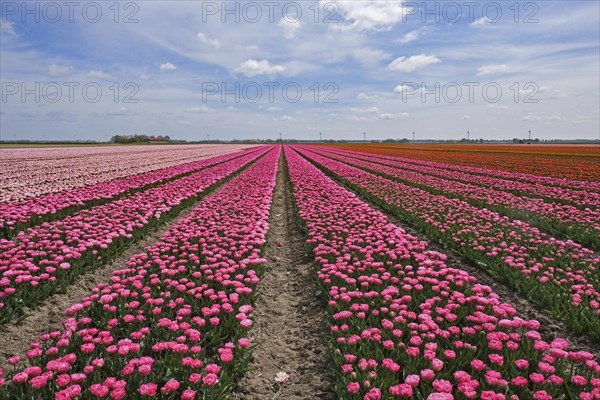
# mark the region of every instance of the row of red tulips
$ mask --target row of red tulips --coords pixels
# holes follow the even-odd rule
[[[52,219],[55,220],[70,214],[79,209],[105,203],[117,197],[144,190],[156,185],[175,179],[199,170],[234,158],[244,154],[244,152],[231,153],[226,147],[216,153],[207,153],[195,161],[146,173],[101,182],[92,185],[65,190],[30,198],[20,201],[4,203],[0,203],[0,232],[3,231],[6,238],[12,233]]]
[[[298,147],[298,151],[366,197],[405,221],[422,229],[430,238],[441,241],[444,245],[457,251],[470,261],[547,309],[557,318],[563,320],[575,333],[586,333],[595,340],[600,340],[600,276],[598,272],[600,256],[569,240],[563,242],[550,237],[522,221],[509,219],[487,209],[478,208],[458,199],[432,194],[427,191],[384,178]]]
[[[208,192],[218,183],[268,151],[268,147],[262,147],[260,151],[255,151],[148,190],[79,212],[57,221],[47,222],[17,234],[13,240],[0,239],[0,323],[6,321],[18,310],[25,306],[31,307],[55,292],[57,287],[65,288],[78,276],[115,256],[130,242],[140,237],[163,221],[173,216],[182,208]]]
[[[434,194],[458,198],[480,208],[485,207],[514,219],[523,219],[548,233],[573,240],[585,246],[600,250],[600,210],[586,208],[582,210],[574,206],[537,198],[520,196],[513,193],[430,175],[422,171],[422,167],[414,166],[412,170],[388,166],[377,162],[366,161],[362,158],[336,151],[332,152],[312,149],[317,153],[369,171],[387,178],[426,190]],[[485,176],[480,180],[487,180]]]
[[[374,400],[385,398],[448,399],[538,399],[567,398],[594,399],[600,397],[600,366],[591,353],[569,351],[569,344],[564,339],[543,340],[538,330],[539,322],[519,319],[512,305],[504,303],[489,287],[478,284],[476,278],[464,271],[446,266],[444,254],[427,250],[427,244],[387,221],[386,217],[334,182],[290,148],[286,148],[285,153],[300,218],[306,229],[317,264],[317,277],[326,295],[336,373],[336,389],[340,398]]]
[[[192,400],[225,398],[231,391],[234,379],[245,369],[250,356],[250,342],[245,336],[252,323],[251,316],[252,306],[265,262],[261,255],[268,229],[268,220],[280,152],[280,148],[276,148],[202,202],[186,217],[173,226],[156,244],[147,247],[145,252],[133,256],[121,270],[115,271],[107,284],[98,285],[90,295],[68,309],[63,330],[50,332],[31,344],[25,367],[19,365],[14,371],[0,371],[0,398],[21,399],[142,399],[151,398]],[[21,360],[16,356],[8,360],[15,365]]]
[[[95,184],[105,181],[161,169],[194,161],[212,154],[219,155],[226,151],[235,151],[250,147],[246,145],[226,145],[178,146],[160,146],[88,147],[1,149],[0,168],[3,172],[0,176],[0,202],[20,201],[29,198]]]
[[[517,182],[517,184],[527,184],[527,186],[521,186],[521,188],[527,188],[528,193],[535,193],[541,188],[557,187],[563,190],[572,190],[576,192],[582,191],[584,194],[596,193],[600,193],[600,182],[588,180],[575,180],[571,179],[514,172],[504,171],[500,169],[483,168],[457,164],[451,164],[420,159],[392,156],[381,154],[376,154],[367,153],[371,156],[374,156],[381,160],[389,161],[393,163],[404,163],[419,166],[431,167],[437,170],[448,171],[455,171],[461,173],[465,173],[504,180]],[[367,154],[359,151],[350,151],[348,152],[361,157]],[[542,189],[544,192],[549,189]]]
[[[539,182],[532,182],[522,181],[515,177],[511,179],[486,175],[481,175],[468,172],[459,168],[448,169],[441,166],[422,165],[406,162],[401,159],[392,160],[376,155],[364,153],[347,151],[336,149],[323,148],[322,150],[330,150],[335,153],[398,168],[417,171],[421,173],[498,190],[515,194],[526,197],[539,198],[563,204],[569,204],[581,209],[590,208],[595,209],[600,207],[600,192],[589,189],[574,189],[566,187],[558,187]]]

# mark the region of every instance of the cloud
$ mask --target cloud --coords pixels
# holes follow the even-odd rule
[[[202,106],[196,106],[188,108],[184,110],[185,112],[194,113],[209,113],[214,111],[215,110],[211,108],[204,105],[200,105]]]
[[[351,112],[352,111],[356,113],[370,113],[377,114],[382,112],[376,107],[371,107],[369,108],[351,108]]]
[[[4,19],[0,19],[0,33],[4,35],[11,36],[17,36],[16,30],[14,28],[14,24],[10,21]]]
[[[376,100],[380,98],[380,96],[378,95],[370,95],[361,92],[361,93],[358,94],[356,98],[360,100]]]
[[[212,39],[208,37],[205,33],[199,32],[198,34],[197,32],[197,37],[201,43],[206,44],[215,48],[218,49],[221,45],[220,41],[216,39]]]
[[[522,120],[527,121],[539,121],[543,120],[550,121],[556,121],[565,120],[565,118],[561,116],[555,114],[547,115],[542,115],[534,113],[528,113],[527,115],[522,118]]]
[[[416,40],[436,30],[436,28],[428,27],[426,26],[418,30],[414,30],[407,33],[403,36],[393,41],[396,43],[405,44]]]
[[[509,107],[505,105],[502,105],[493,103],[486,106],[489,108],[497,109],[508,110],[509,108]]]
[[[294,118],[290,116],[286,115],[285,115],[280,118],[281,121],[291,122],[295,122],[298,121]]]
[[[271,107],[270,107],[265,111],[274,112],[283,110],[283,108],[275,106]]]
[[[124,116],[133,115],[134,113],[133,111],[125,107],[121,107],[119,110],[113,111],[108,112],[109,115],[114,116]]]
[[[278,26],[283,30],[285,39],[289,40],[294,39],[301,27],[301,21],[289,21],[284,18],[283,18],[279,21]]]
[[[177,67],[173,64],[169,62],[165,63],[160,65],[160,71],[172,71],[177,69]]]
[[[87,78],[93,79],[108,80],[112,80],[114,79],[111,75],[104,72],[100,70],[90,70],[86,75]]]
[[[404,93],[402,92],[408,91],[412,93],[415,93],[415,90],[421,89],[412,86],[406,85],[397,85],[393,90],[394,93],[399,94]]]
[[[583,115],[577,115],[572,121],[573,123],[578,124],[582,124],[594,122],[589,116]]]
[[[394,60],[389,64],[388,69],[396,71],[405,72],[412,72],[417,69],[425,67],[429,65],[440,63],[441,61],[440,59],[433,55],[420,54],[420,55],[411,56],[407,58],[406,56],[399,57]]]
[[[558,89],[553,91],[552,92],[549,97],[553,99],[559,99],[564,98],[569,96],[569,94],[561,90]],[[540,87],[540,91],[541,93],[541,89]]]
[[[409,117],[410,115],[409,113],[403,112],[402,112],[394,114],[395,113],[382,113],[377,116],[378,119],[383,120],[395,120],[404,117]]]
[[[498,64],[494,65],[486,65],[479,67],[477,75],[479,76],[483,76],[497,74],[501,74],[509,72],[510,70],[509,66],[505,64]]]
[[[484,26],[491,23],[495,23],[495,21],[493,21],[486,16],[484,16],[472,22],[470,25],[473,26],[477,27],[478,26]]]
[[[463,120],[469,120],[471,117],[469,115],[465,115],[460,118]]]
[[[74,69],[70,66],[63,65],[51,64],[48,68],[47,73],[50,77],[54,77],[57,78],[66,76],[72,73]]]
[[[332,29],[343,30],[354,29],[359,31],[370,30],[379,31],[388,30],[401,21],[406,14],[407,8],[403,5],[401,1],[385,0],[372,0],[368,1],[360,0],[348,0],[335,2],[335,10],[331,5],[330,0],[322,0],[319,6],[323,12],[328,14],[332,11],[338,11],[346,20],[352,23],[346,24],[335,23],[331,24]],[[331,16],[330,19],[335,21],[335,16]]]
[[[250,59],[240,64],[242,65],[235,69],[235,72],[240,73],[248,77],[253,77],[257,75],[273,75],[281,73],[287,69],[281,65],[274,65],[270,64],[268,60],[262,60],[258,61],[253,59]]]

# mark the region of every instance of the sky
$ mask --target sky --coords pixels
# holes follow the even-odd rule
[[[128,1],[0,1],[0,138],[4,140],[105,140],[117,134],[169,135],[177,140],[279,138],[322,139],[364,139],[409,138],[424,139],[459,139],[464,137],[490,139],[509,139],[529,135],[543,139],[598,139],[600,135],[600,11],[599,1],[326,1]]]

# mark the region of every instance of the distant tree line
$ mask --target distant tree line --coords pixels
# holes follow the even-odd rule
[[[115,135],[111,138],[110,142],[119,144],[138,143],[166,142],[170,142],[171,140],[169,136],[165,136],[143,135],[136,134],[134,135]]]
[[[540,143],[540,139],[539,138],[531,139],[525,139],[513,138],[512,141],[515,144],[523,144],[528,143],[526,144],[533,143]]]

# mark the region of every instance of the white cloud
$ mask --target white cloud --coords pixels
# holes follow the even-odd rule
[[[529,121],[534,121],[541,120],[542,118],[541,116],[531,113],[528,114],[522,118],[522,120]]]
[[[113,111],[108,112],[109,115],[116,116],[124,116],[133,115],[134,113],[133,111],[125,107],[121,107],[119,110]]]
[[[483,17],[478,19],[474,21],[469,25],[474,26],[484,26],[490,23],[496,23],[490,19],[486,16]]]
[[[12,22],[4,19],[0,19],[0,33],[4,35],[11,36],[17,36],[17,34],[14,28],[14,26]]]
[[[235,69],[235,72],[241,73],[248,77],[252,77],[258,75],[273,75],[281,73],[287,69],[281,65],[274,65],[270,64],[268,60],[262,60],[258,61],[253,59],[250,59],[240,64],[242,65]]]
[[[281,121],[291,122],[295,122],[298,121],[294,118],[290,116],[286,115],[280,118]]]
[[[216,39],[212,39],[208,37],[205,33],[199,32],[198,34],[197,32],[197,37],[201,43],[206,44],[215,48],[219,48],[221,45],[220,41]]]
[[[188,108],[184,110],[185,112],[194,113],[207,113],[212,112],[215,110],[211,108],[204,105],[200,105],[202,106],[197,106]]]
[[[361,93],[358,94],[356,98],[360,100],[376,100],[380,98],[380,96],[378,95],[370,95],[361,92]]]
[[[559,99],[564,98],[569,96],[568,93],[565,92],[561,90],[558,89],[553,91],[552,92],[549,97],[553,99]],[[540,87],[540,91],[541,93],[541,89]]]
[[[471,117],[469,115],[465,115],[460,118],[463,120],[469,120]]]
[[[172,71],[177,69],[177,67],[173,64],[169,62],[165,63],[160,65],[160,71]]]
[[[49,76],[57,78],[66,76],[72,73],[74,69],[70,66],[63,65],[51,64],[48,68],[47,73]]]
[[[403,112],[402,112],[394,114],[395,113],[382,113],[377,116],[378,119],[383,120],[395,120],[404,117],[409,117],[410,115],[409,113]]]
[[[565,120],[565,118],[559,115],[554,114],[548,115],[543,115],[532,113],[528,113],[527,115],[522,118],[522,120],[527,121],[539,121],[543,120],[550,121],[556,121]]]
[[[584,115],[577,115],[573,120],[572,122],[576,124],[581,124],[590,123],[594,121],[588,116]]]
[[[351,111],[358,113],[369,113],[378,114],[382,112],[376,107],[371,107],[369,108],[351,108]]]
[[[510,71],[510,69],[508,65],[504,64],[497,64],[495,65],[485,65],[479,68],[478,71],[477,75],[480,76],[484,76],[489,75],[506,73]]]
[[[421,55],[417,55],[408,57],[403,56],[399,57],[394,60],[389,64],[388,69],[396,71],[405,72],[412,72],[420,68],[425,67],[429,65],[440,63],[442,61],[434,55],[419,54]]]
[[[493,103],[486,106],[489,108],[497,109],[508,110],[509,108],[509,107],[505,105],[502,105]]]
[[[394,0],[371,0],[367,1],[361,0],[347,0],[335,2],[335,10],[331,5],[332,3],[328,0],[321,0],[320,8],[324,14],[336,11],[340,13],[349,24],[332,23],[331,28],[341,30],[353,29],[360,30],[376,30],[374,31],[388,30],[401,21],[405,15],[408,8],[403,5],[402,1]],[[330,20],[336,17],[331,15]]]
[[[399,94],[400,94],[407,91],[413,93],[416,89],[420,89],[421,88],[416,88],[412,86],[404,85],[397,85],[393,90],[394,93]]]
[[[428,27],[426,26],[418,30],[414,30],[407,33],[403,36],[402,37],[395,40],[393,41],[401,44],[405,44],[416,40],[423,36],[436,30],[436,28]]]
[[[289,21],[284,18],[283,18],[279,21],[278,25],[283,31],[285,39],[289,40],[294,39],[301,27],[301,22],[300,20],[294,21]]]
[[[274,106],[273,107],[269,107],[266,111],[272,112],[284,110],[280,107]]]
[[[90,70],[86,75],[87,78],[93,79],[108,80],[112,80],[114,79],[111,75],[104,72],[100,70]]]

